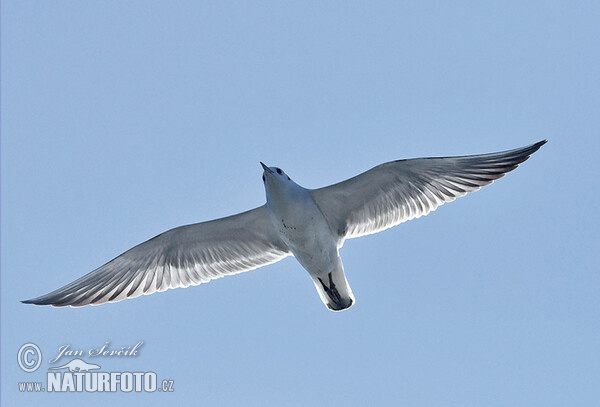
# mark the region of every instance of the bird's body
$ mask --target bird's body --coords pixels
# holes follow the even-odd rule
[[[324,304],[333,311],[347,309],[356,302],[346,278],[339,251],[347,239],[374,233],[427,214],[443,204],[489,184],[515,168],[543,145],[545,140],[527,147],[498,153],[469,156],[399,160],[380,165],[364,173],[334,185],[313,190],[301,187],[279,168],[262,165],[267,200],[266,205],[229,217],[172,229],[131,249],[83,277],[49,294],[23,302],[41,305],[74,306],[112,302],[174,288],[200,284],[220,277],[254,269],[293,255],[309,273]]]
[[[354,303],[354,298],[343,271],[343,267],[338,249],[344,242],[337,233],[332,232],[328,223],[320,209],[315,202],[309,190],[298,185],[279,169],[272,170],[263,164],[264,169],[269,175],[265,182],[266,194],[267,201],[266,205],[269,216],[279,236],[287,246],[297,260],[310,274],[323,302],[332,310],[338,311],[349,307]]]

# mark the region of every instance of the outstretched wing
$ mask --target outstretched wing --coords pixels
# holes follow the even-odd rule
[[[527,147],[503,152],[480,155],[400,160],[383,164],[343,182],[311,191],[314,200],[324,214],[330,225],[343,239],[357,237],[378,232],[412,219],[426,215],[441,205],[491,183],[514,169],[547,142],[544,140]]]
[[[217,278],[250,270],[275,262],[289,255],[289,249],[279,238],[270,220],[265,205],[252,210],[232,216],[207,222],[175,228],[157,236],[131,249],[83,277],[49,294],[22,302],[40,305],[67,306],[79,306],[119,301],[169,289],[201,284]]]

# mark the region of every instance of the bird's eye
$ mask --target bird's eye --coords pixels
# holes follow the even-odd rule
[[[276,169],[276,170],[278,174],[282,174],[282,170],[279,168]]]
[[[265,182],[265,177],[263,173],[262,178],[263,182]]]
[[[288,178],[286,179],[291,180],[289,176],[286,177]]]

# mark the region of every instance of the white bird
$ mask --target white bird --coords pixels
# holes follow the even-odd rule
[[[330,310],[339,311],[349,308],[356,302],[345,275],[339,252],[345,240],[378,232],[412,219],[426,215],[441,205],[491,183],[514,169],[545,144],[544,140],[527,147],[491,154],[437,158],[421,158],[388,162],[347,180],[324,188],[306,189],[297,184],[280,168],[268,167],[261,162],[266,193],[266,204],[246,212],[220,219],[171,229],[129,250],[83,277],[49,294],[22,302],[30,304],[74,307],[114,302],[175,288],[201,284],[217,278],[258,268],[293,255],[308,272],[323,302]]]

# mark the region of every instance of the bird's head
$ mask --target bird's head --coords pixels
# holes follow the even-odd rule
[[[292,186],[296,185],[291,179],[284,171],[277,167],[267,167],[264,163],[260,162],[262,166],[264,171],[262,177],[263,182],[265,186],[265,189],[278,190],[283,190]]]

